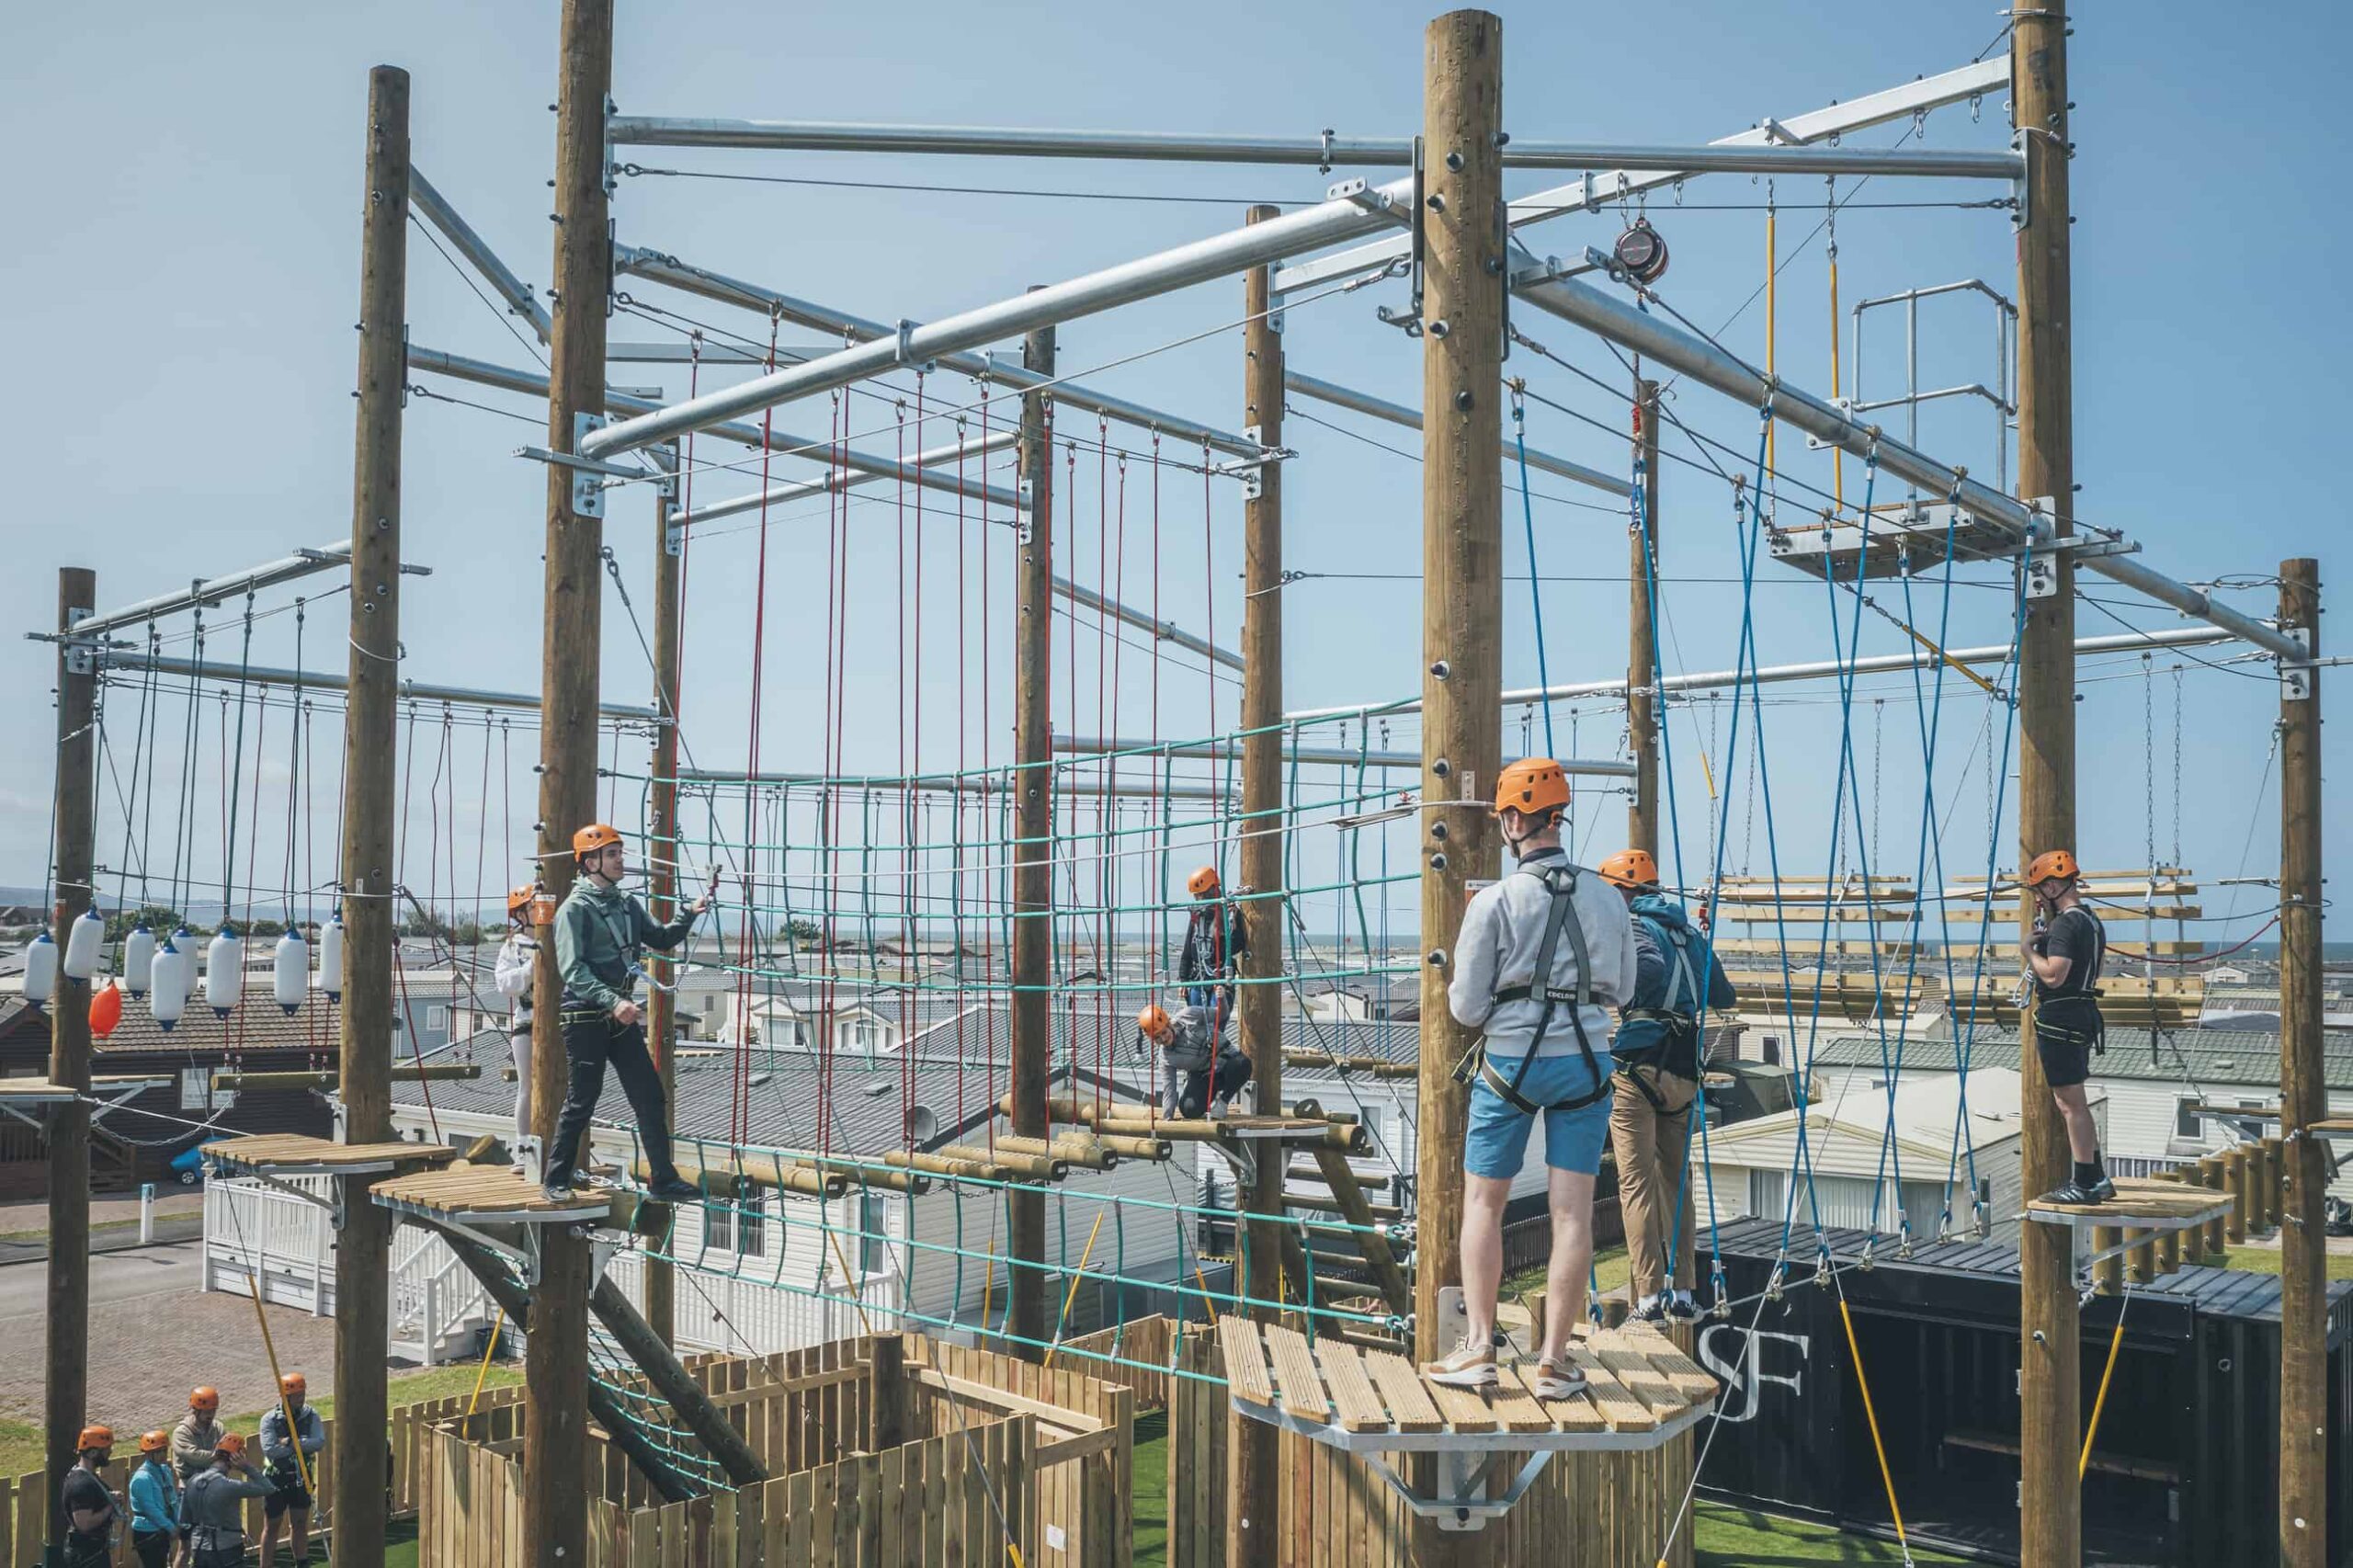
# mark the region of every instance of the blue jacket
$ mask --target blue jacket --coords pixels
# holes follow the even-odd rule
[[[142,1462],[129,1478],[128,1495],[131,1511],[131,1529],[139,1533],[169,1532],[177,1528],[179,1506],[178,1486],[170,1464],[150,1460]]]
[[[1629,905],[1635,935],[1637,972],[1633,996],[1627,1005],[1631,1010],[1664,1010],[1696,1015],[1700,1011],[1699,968],[1706,961],[1705,1005],[1711,1012],[1731,1007],[1737,994],[1724,970],[1679,903],[1660,893],[1637,896]],[[1612,1051],[1621,1058],[1657,1048],[1666,1038],[1668,1025],[1655,1018],[1629,1017],[1620,1022]]]

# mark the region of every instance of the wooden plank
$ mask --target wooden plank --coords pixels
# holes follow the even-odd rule
[[[1300,1419],[1320,1423],[1327,1418],[1332,1405],[1311,1349],[1303,1336],[1295,1330],[1278,1324],[1269,1324],[1264,1330],[1266,1345],[1270,1352],[1283,1411]]]
[[[1387,1411],[1357,1349],[1326,1335],[1314,1348],[1325,1385],[1332,1396],[1336,1414],[1335,1424],[1344,1431],[1356,1432],[1388,1430],[1390,1424]]]
[[[1571,1359],[1587,1377],[1587,1396],[1613,1430],[1623,1432],[1647,1432],[1654,1429],[1657,1424],[1647,1403],[1620,1384],[1602,1360],[1584,1343],[1573,1342],[1568,1352]]]
[[[1676,1385],[1653,1367],[1637,1343],[1612,1331],[1604,1330],[1589,1336],[1586,1348],[1623,1389],[1664,1418],[1673,1418],[1688,1407],[1690,1402]]]
[[[1513,1369],[1499,1366],[1499,1383],[1484,1396],[1487,1409],[1506,1432],[1549,1432],[1556,1429],[1556,1420],[1544,1404],[1535,1399]]]
[[[1229,1314],[1220,1320],[1217,1330],[1220,1347],[1224,1357],[1228,1385],[1235,1397],[1264,1404],[1274,1403],[1273,1383],[1256,1324],[1241,1314]]]
[[[1402,1433],[1430,1433],[1443,1430],[1446,1423],[1416,1369],[1404,1357],[1386,1351],[1367,1351],[1362,1354],[1365,1369],[1382,1398],[1395,1428]]]
[[[1540,1399],[1535,1395],[1533,1374],[1516,1367],[1504,1369],[1506,1378],[1518,1383],[1552,1426],[1563,1431],[1576,1432],[1601,1432],[1608,1429],[1608,1424],[1586,1393],[1580,1392],[1566,1399]]]

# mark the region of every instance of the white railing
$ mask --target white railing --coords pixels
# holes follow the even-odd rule
[[[902,1297],[897,1277],[868,1274],[858,1294],[865,1316],[851,1301],[821,1299],[750,1278],[740,1278],[679,1266],[675,1267],[675,1334],[679,1348],[763,1355],[813,1346],[867,1332],[896,1329]],[[641,1253],[622,1252],[612,1259],[607,1271],[634,1304],[642,1305],[644,1260]],[[849,1295],[836,1286],[828,1286],[828,1294]]]
[[[470,1348],[451,1343],[455,1334],[493,1322],[496,1311],[486,1291],[440,1238],[420,1229],[404,1226],[404,1233],[421,1238],[404,1258],[397,1259],[391,1273],[390,1346],[391,1352],[431,1366],[451,1358],[453,1352],[470,1353]]]

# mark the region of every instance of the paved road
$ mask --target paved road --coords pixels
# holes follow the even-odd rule
[[[184,1244],[93,1256],[91,1262],[89,1418],[134,1433],[172,1423],[185,1413],[185,1391],[199,1382],[216,1385],[230,1414],[259,1410],[274,1394],[268,1364],[249,1297],[200,1293],[201,1244]],[[47,1270],[32,1264],[0,1267],[0,1413],[39,1419],[43,1399]],[[334,1323],[280,1307],[270,1307],[270,1328],[283,1368],[305,1372],[314,1396],[332,1393]]]
[[[155,1221],[154,1233],[158,1244],[183,1243],[200,1238],[205,1221],[200,1212],[161,1216]],[[0,1267],[45,1260],[48,1255],[48,1239],[45,1233],[26,1241],[0,1243]],[[94,1232],[90,1246],[93,1255],[122,1252],[139,1248],[138,1231],[131,1225]]]

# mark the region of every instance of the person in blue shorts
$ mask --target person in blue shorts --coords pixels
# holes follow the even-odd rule
[[[1568,1340],[1584,1307],[1592,1248],[1591,1218],[1595,1183],[1608,1127],[1612,1067],[1609,1033],[1613,1011],[1632,998],[1637,983],[1637,948],[1626,903],[1599,875],[1571,864],[1561,844],[1561,823],[1571,798],[1565,773],[1555,760],[1538,756],[1508,765],[1499,777],[1495,812],[1517,869],[1473,896],[1456,938],[1449,990],[1449,1007],[1457,1022],[1481,1030],[1481,1040],[1456,1070],[1470,1085],[1461,1256],[1469,1328],[1461,1346],[1421,1369],[1431,1381],[1476,1389],[1499,1381],[1495,1346],[1495,1302],[1502,1277],[1502,1218],[1537,1119],[1543,1119],[1552,1236],[1541,1347],[1530,1389],[1540,1399],[1568,1399],[1585,1381],[1567,1356]]]

